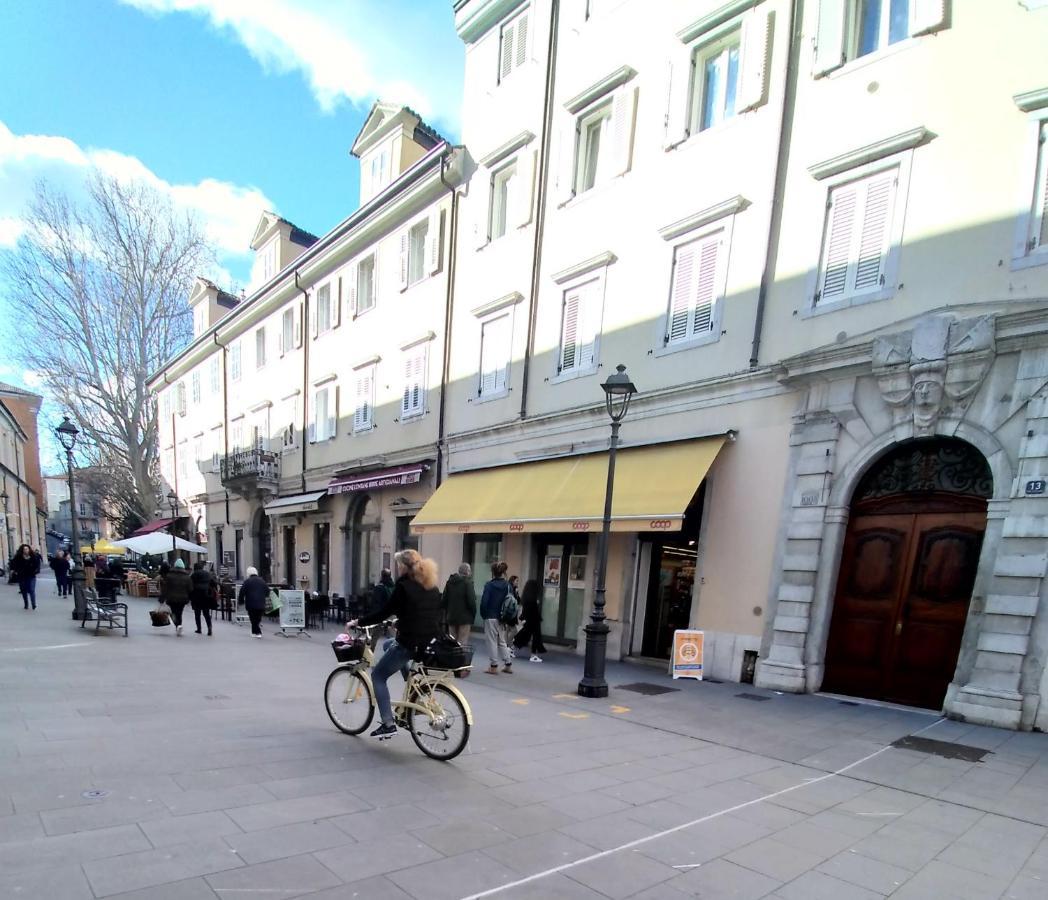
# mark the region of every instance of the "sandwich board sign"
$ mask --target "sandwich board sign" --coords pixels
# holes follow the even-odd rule
[[[697,630],[685,630],[679,629],[674,631],[673,638],[671,662],[671,672],[673,679],[684,678],[694,678],[702,681],[704,632]]]
[[[279,620],[281,632],[286,636],[289,631],[296,631],[300,633],[305,633],[306,622],[305,609],[305,591],[299,590],[281,589],[279,595],[282,604],[279,610]]]

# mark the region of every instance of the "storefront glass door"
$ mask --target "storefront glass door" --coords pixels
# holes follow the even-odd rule
[[[482,597],[484,586],[491,578],[491,564],[501,558],[502,548],[501,536],[496,534],[479,534],[466,536],[464,548],[464,560],[470,564],[472,571],[472,576],[477,598],[477,616],[475,622],[478,625],[482,624],[480,617],[480,601]]]
[[[575,643],[578,638],[578,628],[582,621],[585,609],[588,568],[588,542],[564,541],[565,535],[537,539],[538,565],[536,570],[540,573],[542,589],[543,636],[552,639]]]

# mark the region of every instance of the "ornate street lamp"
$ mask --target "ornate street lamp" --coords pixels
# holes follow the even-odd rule
[[[73,452],[80,432],[66,415],[61,424],[55,428],[55,432],[66,453],[72,539],[72,547],[74,564],[72,572],[74,607],[71,617],[75,620],[82,620],[86,613],[86,604],[84,598],[84,574],[81,557],[73,469]]]
[[[172,565],[177,557],[176,535],[175,530],[179,505],[179,498],[173,489],[167,493],[167,498],[172,514],[171,530],[172,542]]]
[[[605,678],[606,648],[609,630],[604,615],[608,548],[611,522],[616,452],[620,425],[627,414],[632,396],[638,391],[626,373],[626,366],[619,364],[602,386],[605,392],[606,408],[611,421],[611,433],[603,523],[598,549],[597,578],[591,622],[585,626],[586,640],[584,675],[578,686],[578,694],[585,697],[599,698],[608,696],[608,685]]]
[[[8,561],[13,555],[13,551],[11,545],[11,531],[9,517],[9,496],[5,488],[0,495],[0,500],[3,504],[4,512],[4,530],[6,538],[6,553],[3,559]]]

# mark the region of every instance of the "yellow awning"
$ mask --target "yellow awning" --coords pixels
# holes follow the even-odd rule
[[[418,534],[441,532],[526,532],[543,531],[584,533],[601,529],[606,488],[608,453],[595,454],[538,461],[452,475],[434,494],[412,521],[412,530]],[[727,438],[722,436],[622,450],[617,454],[611,530],[615,532],[674,531],[681,529],[685,510]]]
[[[81,547],[81,553],[95,553],[105,555],[126,555],[126,549],[122,546],[112,543],[106,539],[103,539],[95,542],[94,546],[86,545]]]

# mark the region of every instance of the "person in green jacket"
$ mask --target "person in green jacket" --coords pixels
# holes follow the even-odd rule
[[[450,634],[464,646],[469,643],[470,630],[475,620],[477,611],[477,601],[469,563],[461,563],[457,572],[450,576],[443,591],[443,599],[446,611],[447,624]]]

